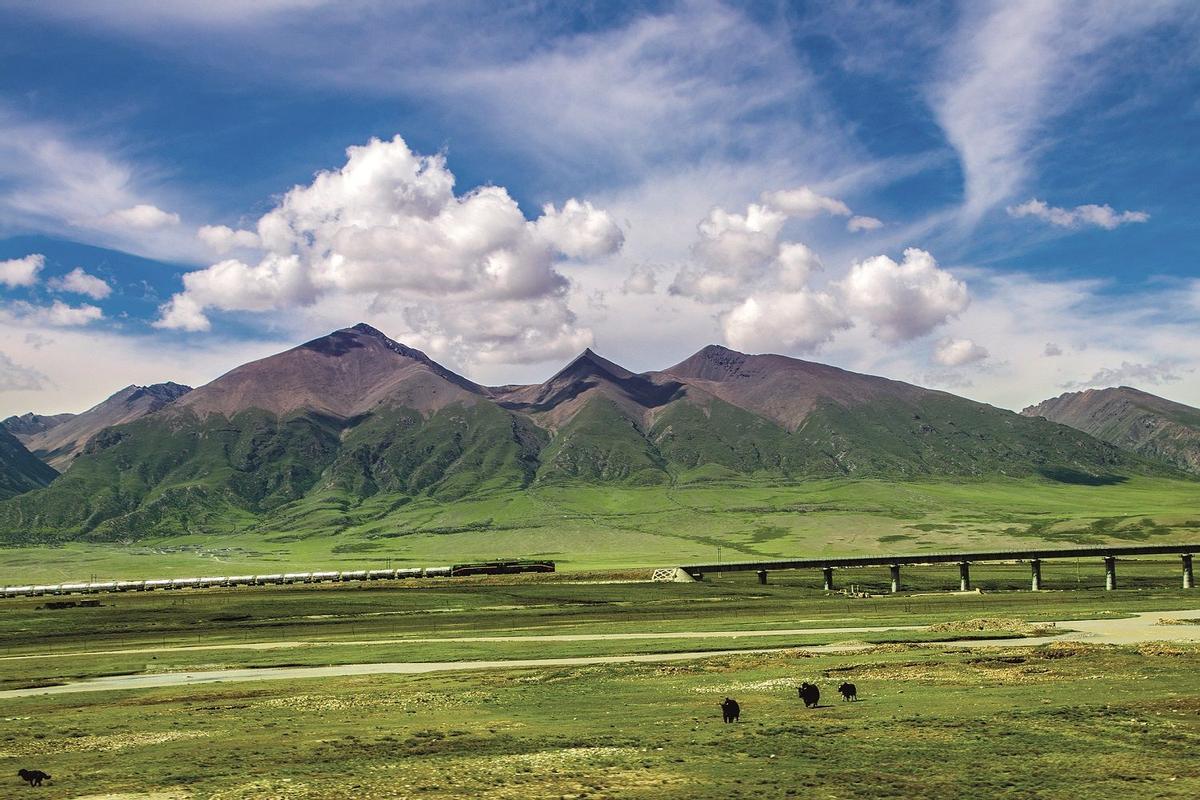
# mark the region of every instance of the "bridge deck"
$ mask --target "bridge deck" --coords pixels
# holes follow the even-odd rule
[[[839,557],[825,556],[812,558],[729,562],[682,565],[682,569],[690,574],[712,572],[823,568],[830,567],[860,567],[995,561],[1025,561],[1080,557],[1107,557],[1161,555],[1180,555],[1200,553],[1200,544],[1185,544],[1124,546],[1098,546],[1082,548],[1044,548],[1023,550],[982,551],[953,553],[905,554],[881,556]]]

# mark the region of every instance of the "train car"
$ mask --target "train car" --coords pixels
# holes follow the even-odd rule
[[[85,593],[90,585],[87,583],[64,583],[60,585],[59,594]]]
[[[31,588],[31,596],[40,596],[48,594],[56,594],[59,588],[59,585],[33,585]]]
[[[117,590],[117,581],[105,581],[103,582],[96,582],[88,584],[87,592],[91,593],[112,592]]]
[[[134,591],[140,591],[144,590],[145,580],[135,580],[133,581],[117,581],[116,584],[115,590],[119,592]]]
[[[263,575],[256,575],[254,578],[254,585],[282,584],[283,580],[283,574],[265,574]]]
[[[145,581],[143,587],[145,591],[152,591],[160,589],[169,589],[171,586],[171,579],[150,579]]]
[[[300,573],[285,573],[283,576],[283,583],[287,584],[300,583],[306,583],[310,581],[313,573],[307,572],[302,572]]]
[[[226,576],[207,576],[198,578],[198,587],[203,588],[211,588],[220,587],[228,585],[229,578]]]
[[[452,567],[446,566],[444,567],[427,567],[422,570],[422,576],[427,578],[432,577],[449,577],[452,573]]]
[[[342,571],[339,576],[341,581],[350,581],[367,580],[367,572],[364,570],[356,570],[354,571]]]
[[[230,576],[227,580],[228,585],[233,586],[237,586],[252,585],[254,582],[255,576],[251,575],[243,575],[239,576]]]
[[[325,582],[338,581],[340,573],[335,571],[322,571],[311,573],[311,582]]]
[[[507,560],[464,564],[458,564],[451,567],[451,576],[458,577],[476,575],[486,575],[513,574],[531,572],[536,573],[549,573],[555,571],[555,563],[551,561],[517,560]]]
[[[30,596],[34,587],[31,585],[26,585],[24,586],[8,586],[4,588],[4,597],[17,597]]]
[[[401,568],[394,571],[396,579],[401,579],[418,578],[422,577],[423,571],[421,568]]]
[[[200,584],[200,578],[176,578],[171,580],[171,584],[170,588],[174,589],[193,588],[199,588]]]
[[[392,569],[378,569],[374,570],[369,570],[367,574],[368,579],[374,580],[383,579],[394,579],[396,576],[396,570]]]

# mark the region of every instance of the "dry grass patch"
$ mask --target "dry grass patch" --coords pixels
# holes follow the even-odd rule
[[[53,738],[24,740],[10,745],[5,749],[0,751],[0,758],[26,757],[33,755],[43,756],[66,753],[91,752],[109,752],[156,745],[177,741],[209,737],[211,733],[200,731],[164,731],[162,732],[128,733],[105,735],[65,736]]]

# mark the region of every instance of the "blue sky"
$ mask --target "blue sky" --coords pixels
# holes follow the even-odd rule
[[[1067,390],[1125,383],[1200,405],[1200,153],[1200,9],[1192,2],[1098,2],[584,3],[407,2],[66,0],[50,4],[0,3],[0,412],[81,410],[129,382],[204,382],[244,361],[363,319],[481,382],[538,381],[587,345],[635,370],[666,367],[712,341],[744,350],[780,352],[932,386],[1015,409]]]

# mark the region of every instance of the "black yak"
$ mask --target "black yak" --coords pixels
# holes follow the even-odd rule
[[[21,779],[28,782],[32,788],[42,785],[43,780],[49,780],[52,776],[40,770],[34,770],[20,769],[17,774]]]
[[[856,701],[857,697],[856,688],[855,684],[847,682],[843,682],[837,689],[842,696],[843,701],[849,700]]]
[[[799,696],[807,708],[814,708],[818,706],[820,697],[818,686],[804,682],[798,689]]]
[[[740,715],[740,706],[736,701],[727,697],[719,704],[722,710],[723,720],[724,723],[738,722]]]

